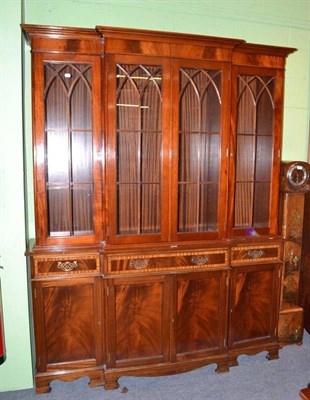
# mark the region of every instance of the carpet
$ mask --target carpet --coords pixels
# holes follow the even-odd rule
[[[303,345],[299,346],[293,345],[287,346],[280,350],[280,358],[277,360],[267,361],[265,352],[252,356],[238,356],[239,366],[231,368],[229,373],[215,374],[215,363],[196,370],[177,375],[147,378],[143,377],[123,377],[119,379],[120,388],[112,391],[105,391],[102,387],[94,388],[88,388],[88,378],[83,378],[71,382],[53,381],[51,385],[52,389],[51,393],[36,396],[33,389],[0,393],[0,400],[113,400],[194,400],[300,400],[299,393],[300,389],[306,387],[310,381],[310,335],[305,331]]]

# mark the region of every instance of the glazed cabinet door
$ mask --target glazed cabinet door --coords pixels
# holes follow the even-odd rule
[[[35,53],[33,57],[33,84],[35,89],[33,93],[33,121],[35,190],[36,236],[37,244],[69,244],[98,242],[102,240],[101,207],[102,200],[101,187],[101,125],[100,118],[101,96],[101,86],[100,82],[101,64],[99,56],[49,54]]]
[[[227,345],[226,341],[227,335],[227,313],[228,299],[229,271],[211,271],[196,273],[180,274],[173,276],[173,327],[172,358],[176,361],[181,361],[196,358],[201,358],[210,355],[219,354],[224,352]]]
[[[110,207],[108,236],[111,243],[130,243],[186,240],[225,237],[227,208],[227,186],[230,90],[229,85],[229,65],[219,62],[172,60],[154,57],[110,55],[107,58],[107,97],[108,101],[107,160],[108,204],[116,204],[115,208]]]
[[[276,341],[276,333],[279,305],[279,293],[281,274],[281,263],[267,264],[245,265],[233,267],[231,275],[230,304],[229,346],[231,349],[259,344],[269,343]]]
[[[229,78],[229,67],[225,63],[187,60],[174,60],[172,64],[172,96],[173,112],[172,135],[172,223],[171,227],[173,240],[210,239],[225,236],[226,227],[227,171],[229,128],[229,103],[230,99]]]
[[[170,110],[169,91],[170,62],[164,58],[137,56],[125,56],[109,54],[107,58],[107,99],[108,103],[107,134],[107,179],[109,212],[108,239],[110,243],[124,243],[155,242],[167,240],[168,234],[169,174],[169,142],[170,138],[169,125]]]
[[[231,173],[230,180],[235,183],[231,186],[230,227],[233,235],[250,235],[254,229],[258,234],[277,234],[278,228],[279,174],[280,170],[283,94],[283,72],[275,69],[240,67],[232,68],[232,112]]]
[[[147,364],[161,363],[167,361],[169,356],[169,276],[148,276],[150,277],[125,278],[109,279],[107,283],[107,292],[108,324],[107,328],[108,348],[107,364],[108,368],[123,367]]]
[[[37,363],[37,375],[47,372],[51,373],[61,370],[72,370],[92,368],[98,367],[100,369],[103,362],[102,337],[102,296],[101,281],[99,277],[90,277],[88,278],[60,279],[56,280],[40,280],[32,282],[35,329],[35,336]]]

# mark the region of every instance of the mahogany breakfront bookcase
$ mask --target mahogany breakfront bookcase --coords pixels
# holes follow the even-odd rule
[[[280,345],[277,337],[283,258],[283,240],[278,234],[279,181],[285,58],[296,49],[249,44],[242,40],[193,35],[97,26],[93,29],[30,25],[21,25],[32,51],[33,135],[36,238],[28,250],[31,266],[36,354],[36,393],[49,392],[52,379],[70,380],[83,376],[89,376],[91,386],[104,384],[106,389],[116,389],[118,377],[125,375],[150,376],[182,372],[212,363],[217,364],[217,372],[224,372],[236,364],[238,355],[267,351],[269,359],[277,358]]]

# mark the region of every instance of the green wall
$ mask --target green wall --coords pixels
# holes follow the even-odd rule
[[[0,132],[1,146],[1,209],[1,262],[5,269],[0,272],[2,280],[8,359],[0,368],[0,390],[9,390],[32,386],[32,382],[26,266],[24,255],[25,243],[25,228],[27,237],[32,237],[34,233],[33,200],[31,162],[31,133],[30,54],[28,46],[21,47],[19,23],[93,27],[97,25],[106,25],[194,33],[245,39],[250,42],[295,47],[299,50],[288,58],[286,75],[283,146],[282,158],[286,160],[307,160],[309,128],[310,100],[310,0],[132,0],[1,0],[1,88],[2,92],[1,113],[5,118],[1,117],[2,128]],[[22,121],[22,109],[21,50],[24,58],[25,117]],[[26,211],[27,219],[24,221],[23,167],[28,183],[25,197],[27,201]],[[23,126],[25,131],[25,165],[23,166],[22,153],[23,147],[22,134]],[[24,13],[20,12],[23,4]]]
[[[22,43],[19,25],[21,21],[21,1],[0,1],[0,40],[1,52],[0,75],[1,103],[0,131],[0,262],[4,269],[0,270],[3,302],[5,334],[7,353],[7,360],[0,368],[0,390],[10,390],[20,388],[33,387],[30,339],[28,304],[27,270],[25,255],[25,230],[23,156],[22,82]]]

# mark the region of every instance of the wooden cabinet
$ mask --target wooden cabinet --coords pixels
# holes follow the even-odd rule
[[[248,347],[248,352],[257,351],[257,346],[260,352],[262,344],[272,343],[275,351],[279,348],[276,339],[277,315],[276,310],[278,310],[281,264],[278,263],[274,264],[260,264],[236,266],[232,271],[231,289],[230,310],[230,337],[229,345],[232,350],[244,347]]]
[[[159,58],[146,56],[107,54],[108,125],[107,146],[110,150],[107,162],[108,201],[117,206],[109,209],[109,219],[108,238],[109,243],[130,243],[187,240],[194,238],[214,238],[225,235],[225,212],[219,212],[226,209],[227,186],[225,179],[227,164],[228,137],[222,133],[229,129],[226,117],[229,109],[228,65],[223,62],[210,62],[199,60],[172,59],[166,55]]]
[[[245,246],[242,244],[232,247],[232,263],[229,312],[229,352],[233,360],[232,365],[237,361],[233,356],[237,356],[241,353],[251,354],[255,354],[263,348],[268,352],[268,359],[278,358],[278,353],[279,345],[277,341],[277,329],[280,292],[282,273],[282,243],[276,241],[271,244],[267,242],[257,240],[254,244]]]
[[[275,110],[281,109],[283,92],[278,89],[282,86],[283,70],[243,66],[233,66],[232,71],[232,113],[233,119],[231,141],[231,148],[234,153],[231,168],[231,178],[234,183],[231,188],[231,212],[230,227],[232,235],[244,235],[249,227],[254,228],[257,233],[265,235],[272,234],[277,234],[278,225],[278,205],[281,129]]]
[[[169,202],[169,165],[167,155],[169,148],[169,130],[165,124],[171,111],[168,105],[169,93],[169,68],[167,60],[156,57],[143,57],[108,54],[106,59],[108,79],[107,85],[108,119],[107,147],[110,151],[107,160],[107,173],[108,201],[116,206],[108,209],[109,226],[108,231],[108,241],[112,243],[138,243],[142,241],[155,242],[168,240],[168,208],[164,206]]]
[[[38,392],[48,391],[51,379],[69,380],[85,375],[90,376],[92,385],[103,383],[107,389],[115,388],[121,375],[150,376],[182,372],[212,363],[217,364],[217,372],[224,372],[237,363],[237,356],[267,350],[271,359],[278,355],[277,329],[283,255],[283,241],[278,231],[279,181],[285,58],[296,49],[247,44],[243,40],[98,26],[90,29],[22,25],[32,51],[34,186],[36,229],[35,246],[28,251],[32,268],[32,283],[37,361],[36,382]]]
[[[225,134],[228,128],[227,114],[229,109],[229,91],[228,87],[229,73],[229,67],[226,62],[216,61],[188,60],[181,59],[172,61],[172,101],[173,105],[172,140],[173,157],[172,162],[172,192],[171,207],[172,211],[171,224],[171,239],[181,241],[197,239],[212,239],[226,236],[225,218],[227,203],[227,188],[226,183],[227,163],[226,150],[228,146],[228,138]]]
[[[37,393],[42,393],[50,391],[50,380],[56,378],[60,371],[68,370],[66,377],[67,380],[75,379],[81,376],[88,376],[90,380],[89,386],[97,386],[103,383],[103,373],[102,369],[103,357],[103,338],[102,334],[103,312],[102,282],[99,273],[99,257],[94,254],[83,254],[79,260],[77,253],[57,255],[45,254],[37,254],[32,257],[32,285],[37,359],[36,388]]]
[[[101,42],[92,30],[81,31],[72,29],[71,34],[59,31],[57,40],[42,36],[42,29],[32,31],[32,54],[33,118],[35,210],[36,228],[36,245],[84,244],[102,241],[102,207],[101,164],[102,147],[100,114],[101,106],[101,56],[100,58]]]
[[[96,308],[101,307],[94,300],[100,289],[98,289],[98,280],[86,278],[80,278],[73,282],[59,281],[46,281],[34,283],[34,302],[38,302],[42,307],[38,316],[38,324],[43,323],[39,330],[45,333],[37,336],[47,339],[43,344],[44,348],[46,364],[48,369],[57,368],[55,364],[65,363],[69,360],[73,362],[80,360],[85,360],[91,364],[91,360],[96,360],[96,347],[94,331],[96,326],[101,324],[100,314]],[[44,361],[38,364],[38,370],[43,369]],[[57,340],[60,336],[62,340]]]

